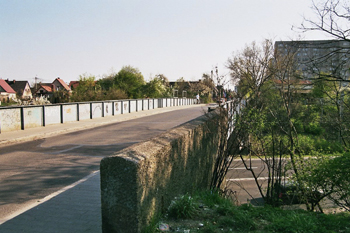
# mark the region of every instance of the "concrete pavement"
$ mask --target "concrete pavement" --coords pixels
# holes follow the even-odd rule
[[[40,200],[36,203],[33,203],[29,206],[14,213],[6,219],[0,222],[0,233],[7,233],[22,232],[25,233],[53,233],[57,232],[72,233],[97,233],[102,232],[101,227],[101,211],[100,188],[100,177],[99,170],[67,187]],[[38,139],[75,131],[99,126],[112,123],[175,110],[195,107],[194,106],[183,106],[155,109],[151,110],[120,115],[55,125],[18,131],[9,132],[0,134],[0,145],[4,145]],[[196,106],[206,107],[205,105]]]

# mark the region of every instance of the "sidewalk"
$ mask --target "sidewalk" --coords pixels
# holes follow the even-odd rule
[[[5,222],[0,225],[0,233],[18,233],[20,232],[27,233],[102,233],[100,185],[100,172],[96,171],[83,179],[61,190],[46,197],[29,207],[19,211],[8,218]],[[94,119],[30,129],[19,131],[9,132],[0,134],[0,145],[2,145],[38,139],[75,131],[128,120],[175,110],[180,109],[206,106],[204,105],[191,105],[187,106],[181,106],[157,109],[120,115]]]

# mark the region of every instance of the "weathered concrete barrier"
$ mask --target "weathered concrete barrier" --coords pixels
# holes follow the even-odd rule
[[[84,120],[130,113],[149,110],[157,108],[162,108],[176,106],[180,99],[181,105],[191,105],[195,103],[193,99],[181,98],[183,99],[173,98],[161,98],[159,99],[139,99],[117,100],[113,100],[73,103],[66,103],[51,105],[23,106],[0,107],[0,133],[37,127],[43,127],[52,124],[57,124]]]
[[[130,147],[112,156],[103,159],[100,166],[101,178],[102,222],[102,228],[104,233],[134,232],[137,233],[158,213],[163,213],[168,207],[173,199],[177,196],[195,191],[199,189],[208,188],[212,174],[216,155],[218,147],[218,141],[219,135],[217,126],[213,122],[213,117],[202,116],[165,133],[148,141],[143,142]]]

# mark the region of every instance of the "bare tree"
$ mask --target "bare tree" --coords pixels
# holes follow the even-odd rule
[[[268,68],[272,58],[273,58],[273,45],[270,40],[266,40],[263,44],[261,49],[254,41],[251,46],[247,47],[241,52],[237,54],[233,54],[233,58],[228,59],[227,67],[230,71],[230,74],[233,82],[238,84],[240,88],[239,92],[241,96],[249,95],[251,94],[255,95],[259,95],[261,88],[266,81],[271,77],[268,71]]]
[[[215,112],[216,116],[212,118],[218,126],[219,130],[219,138],[220,136],[218,151],[215,163],[213,175],[210,186],[211,190],[221,190],[224,188],[226,176],[227,172],[233,161],[242,151],[242,138],[246,138],[245,137],[246,132],[244,132],[242,127],[231,128],[232,121],[235,121],[234,113],[234,109],[236,109],[239,104],[238,100],[227,102],[226,106],[220,105],[217,111]]]
[[[326,51],[320,54],[322,55],[312,57],[307,61],[310,71],[313,71],[316,80],[320,79],[328,81],[341,81],[345,83],[349,82],[348,77],[348,72],[343,72],[349,69],[350,65],[349,63],[350,51],[350,11],[349,2],[345,0],[326,0],[321,2],[313,1],[312,7],[316,19],[313,19],[305,17],[300,27],[296,27],[299,31],[306,32],[317,31],[329,36],[336,41],[326,41],[319,44],[311,45],[310,49],[322,49]],[[321,69],[328,63],[327,67],[330,67],[330,71],[325,72]],[[323,75],[320,75],[322,70]],[[329,64],[331,61],[331,68]]]
[[[238,151],[241,161],[247,170],[250,171],[260,193],[265,202],[272,205],[281,205],[280,195],[282,191],[282,182],[286,177],[285,164],[290,160],[291,167],[288,175],[294,175],[299,185],[299,190],[305,197],[304,201],[309,208],[309,201],[307,191],[302,184],[302,180],[298,178],[302,173],[304,168],[303,163],[303,152],[300,148],[299,133],[293,123],[303,109],[298,109],[302,105],[298,101],[303,99],[303,94],[304,90],[300,86],[300,74],[296,68],[296,62],[293,51],[285,55],[278,54],[274,48],[271,41],[267,40],[260,46],[254,43],[249,47],[247,47],[240,53],[235,54],[228,62],[228,68],[230,69],[232,78],[238,85],[238,98],[244,99],[246,103],[240,114],[235,119],[235,128],[234,132],[239,129],[242,132],[238,140],[242,148]],[[252,169],[252,157],[259,159],[264,165],[264,169],[259,171]],[[318,203],[312,203],[312,208]],[[283,157],[288,154],[288,158]]]
[[[312,8],[316,16],[316,19],[312,19],[304,17],[304,21],[299,28],[302,32],[318,31],[330,36],[335,41],[326,41],[322,44],[313,45],[315,49],[322,49],[325,51],[319,56],[315,56],[306,61],[307,65],[314,75],[311,80],[313,81],[314,85],[318,85],[319,82],[323,83],[327,82],[333,84],[325,84],[333,87],[331,92],[327,91],[324,92],[326,96],[333,104],[336,107],[337,113],[334,118],[336,123],[335,127],[338,131],[340,140],[346,148],[348,144],[346,136],[349,127],[343,119],[344,112],[350,110],[345,93],[349,91],[350,59],[350,5],[348,1],[344,0],[326,0],[321,2],[313,1]],[[325,67],[327,67],[328,71],[325,71]]]
[[[285,124],[285,120],[281,118],[280,113],[282,102],[280,96],[270,98],[276,94],[278,90],[274,83],[278,69],[282,68],[279,72],[286,72],[285,66],[278,62],[279,68],[274,60],[274,48],[271,40],[265,40],[260,47],[257,43],[253,43],[242,51],[235,54],[228,61],[227,67],[230,69],[230,73],[233,81],[238,84],[238,89],[237,98],[245,101],[245,106],[235,120],[235,130],[239,129],[241,132],[239,140],[241,148],[239,156],[246,170],[250,171],[252,176],[256,183],[260,194],[266,203],[278,205],[278,194],[277,187],[279,187],[284,176],[284,162],[281,156],[286,150],[287,145],[283,145],[280,135],[287,132],[285,125],[279,125],[280,122]],[[258,158],[264,165],[264,169],[260,171],[255,171],[252,167],[252,156]],[[267,172],[267,179],[261,179],[264,172]],[[281,131],[281,128],[286,131]]]
[[[336,39],[345,40],[350,41],[350,11],[349,2],[344,0],[327,0],[323,2],[319,2],[313,1],[312,9],[313,9],[318,19],[314,20],[308,18],[304,18],[304,21],[299,29],[305,32],[310,31],[320,31],[325,33],[331,36]]]

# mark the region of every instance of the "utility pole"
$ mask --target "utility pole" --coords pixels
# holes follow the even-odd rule
[[[37,80],[38,80],[37,76],[35,76],[35,91],[37,91]]]

